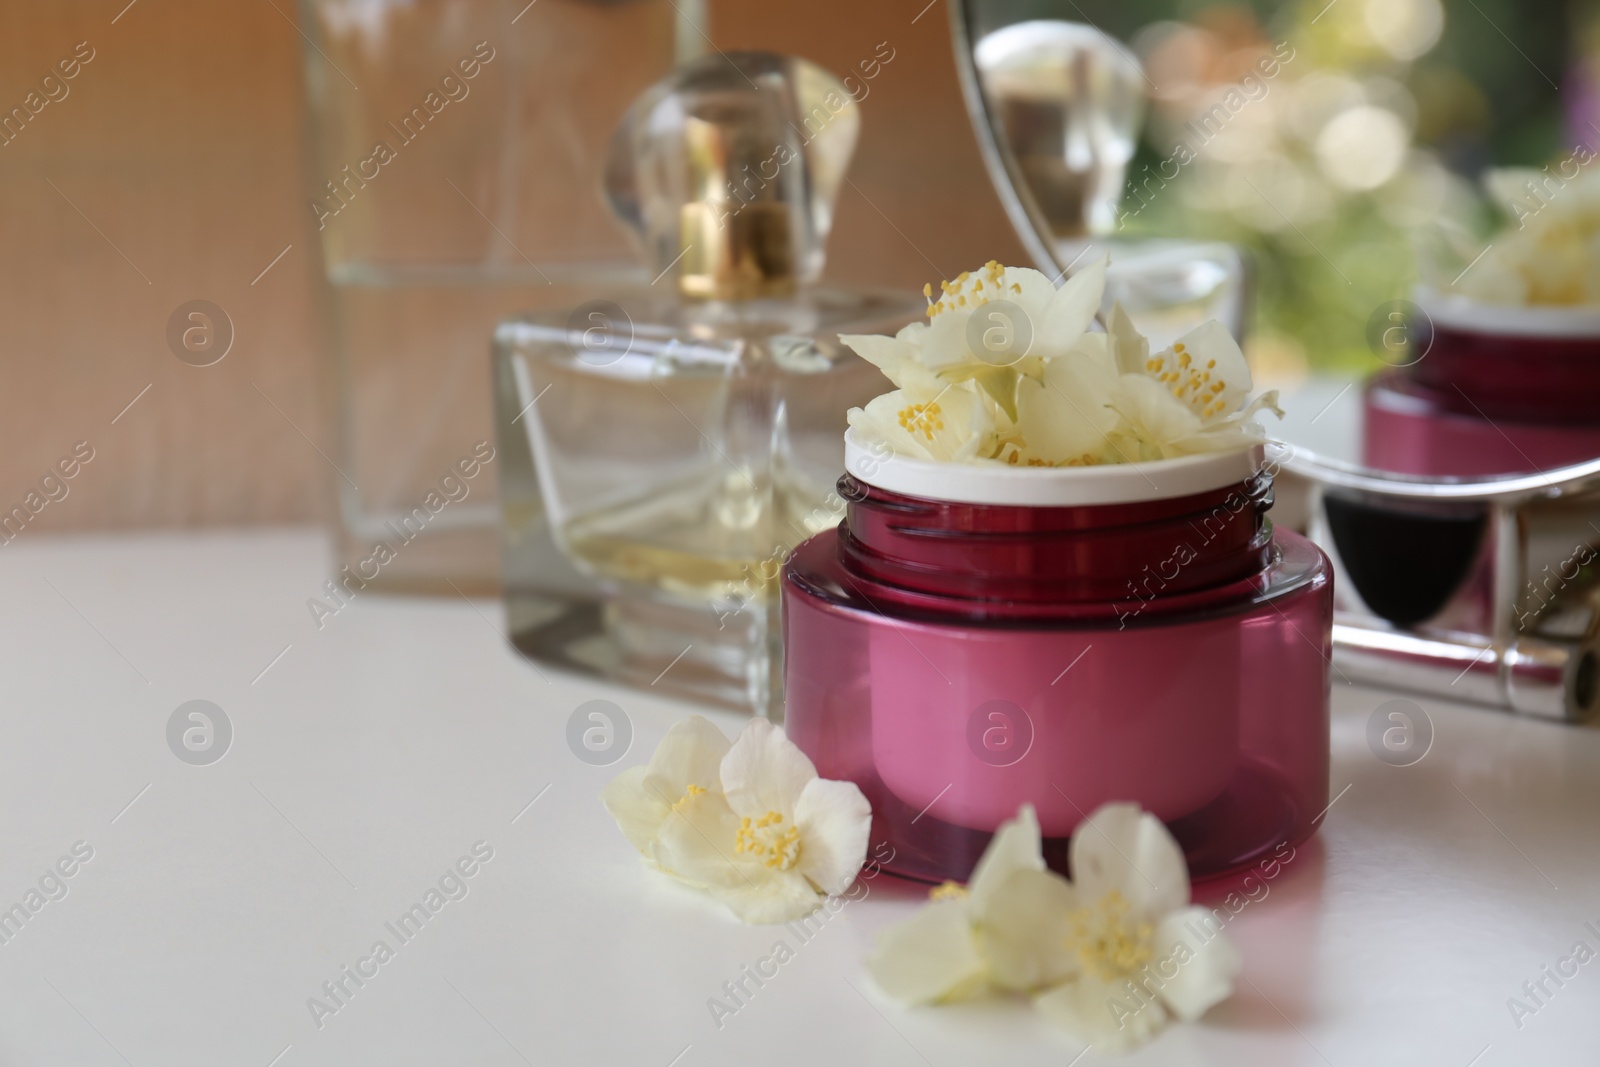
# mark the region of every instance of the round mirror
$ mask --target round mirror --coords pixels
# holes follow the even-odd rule
[[[1038,268],[1059,279],[1091,255],[1110,252],[1107,292],[1158,345],[1213,317],[1239,336],[1259,388],[1277,388],[1285,417],[1268,432],[1281,441],[1275,521],[1308,531],[1336,562],[1340,609],[1335,650],[1350,674],[1572,719],[1593,709],[1600,616],[1600,164],[1600,61],[1583,49],[1600,35],[1600,15],[1555,7],[1537,12],[1490,4],[1469,19],[1433,0],[1382,0],[1279,9],[1269,15],[1241,5],[1082,2],[1062,11],[1030,0],[958,0],[949,6],[958,67],[976,133],[999,194]]]

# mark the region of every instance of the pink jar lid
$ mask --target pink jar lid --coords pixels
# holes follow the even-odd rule
[[[882,454],[850,439],[846,474],[838,487],[848,511],[839,529],[838,558],[847,580],[866,600],[931,614],[1066,620],[1138,615],[1146,622],[1166,613],[1220,608],[1227,600],[1251,596],[1251,584],[1271,561],[1274,546],[1264,512],[1270,507],[1272,472],[1261,448],[1134,465],[1048,469],[938,463]]]

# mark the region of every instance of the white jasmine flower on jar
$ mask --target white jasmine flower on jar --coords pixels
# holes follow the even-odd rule
[[[781,923],[809,915],[827,895],[842,893],[855,879],[865,859],[871,819],[870,806],[856,784],[819,778],[812,762],[770,721],[752,720],[722,758],[719,767],[720,790],[688,795],[661,826],[657,839],[662,865],[688,882],[703,887],[746,923]]]
[[[1099,1049],[1109,1051],[1128,1049],[1149,1039],[1172,1018],[1190,1022],[1230,995],[1242,961],[1207,909],[1190,905],[1190,885],[1182,852],[1168,830],[1152,815],[1130,804],[1107,804],[1074,831],[1070,848],[1073,898],[1067,922],[1066,944],[1076,976],[1034,999],[1035,1008]]]
[[[1015,389],[1020,376],[1041,377],[1044,361],[1067,352],[1086,331],[1099,307],[1105,283],[1106,261],[1103,257],[1077,273],[1058,290],[1044,274],[1027,268],[1005,267],[992,260],[977,272],[962,272],[955,280],[941,282],[937,301],[931,284],[924,287],[929,322],[909,324],[892,339],[868,335],[844,335],[840,340],[876,365],[901,389],[902,368],[912,363],[948,382],[975,381],[1010,417],[1015,418]]]
[[[1068,354],[1047,362],[1040,380],[1023,379],[1017,386],[1016,448],[1000,457],[1007,462],[1041,466],[1082,465],[1102,462],[1109,435],[1119,426],[1120,418],[1112,404],[1118,379],[1117,367],[1104,334],[1085,334]]]
[[[1013,359],[1027,359],[1020,369],[1037,375],[1039,361],[1062,355],[1072,347],[1092,323],[1103,296],[1107,259],[1103,256],[1068,279],[1058,290],[1043,273],[1026,268],[1005,267],[992,260],[977,272],[964,272],[952,281],[940,282],[940,297],[934,301],[932,285],[923,287],[929,301],[927,330],[919,341],[923,364],[946,378],[958,379],[996,370]],[[988,306],[1003,301],[1015,306],[1016,322]]]
[[[1113,312],[1111,345],[1121,372],[1110,403],[1123,422],[1111,435],[1112,447],[1127,461],[1149,460],[1244,447],[1261,439],[1263,433],[1252,417],[1263,408],[1281,415],[1275,390],[1267,392],[1240,411],[1240,405],[1252,387],[1251,373],[1240,348],[1227,329],[1213,319],[1201,325],[1158,354],[1146,354],[1148,346],[1119,307]]]
[[[900,375],[901,388],[874,398],[863,408],[849,409],[848,424],[889,445],[894,452],[920,458],[948,461],[964,461],[990,454],[998,442],[1002,415],[972,382],[945,382],[919,366],[908,366]]]
[[[942,284],[938,301],[927,286],[930,322],[908,325],[895,336],[845,335],[840,340],[883,371],[897,389],[848,414],[857,437],[886,444],[893,453],[924,460],[1051,467],[1160,460],[1197,453],[1247,448],[1264,437],[1252,417],[1264,408],[1278,412],[1275,393],[1267,393],[1241,409],[1252,383],[1242,352],[1224,327],[1213,320],[1190,332],[1172,347],[1153,355],[1120,306],[1113,310],[1109,333],[1087,332],[1104,294],[1107,263],[1104,257],[1073,276],[1058,290],[1039,272],[994,264]]]

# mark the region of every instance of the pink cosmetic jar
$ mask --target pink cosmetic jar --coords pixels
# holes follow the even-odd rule
[[[1373,377],[1364,390],[1364,459],[1368,466],[1409,475],[1471,477],[1546,470],[1600,457],[1600,308],[1495,306],[1419,291],[1409,326],[1408,363]]]
[[[1277,846],[1306,839],[1327,802],[1332,570],[1316,546],[1267,520],[1275,464],[1259,448],[1150,463],[1051,469],[925,462],[871,449],[847,435],[844,521],[798,546],[785,568],[782,585],[787,731],[825,777],[855,781],[874,807],[872,840],[893,846],[893,872],[927,881],[965,880],[996,827],[1028,802],[1038,811],[1048,863],[1064,871],[1069,837],[1090,812],[1108,801],[1133,801],[1163,819],[1183,846],[1193,876],[1206,877],[1248,865]]]

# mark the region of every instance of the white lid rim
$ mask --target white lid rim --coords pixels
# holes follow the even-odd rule
[[[845,434],[847,473],[873,488],[914,497],[957,503],[1006,506],[1062,507],[1133,503],[1190,496],[1243,483],[1271,466],[1265,455],[1265,442],[1225,452],[1199,454],[1161,461],[1060,468],[1039,468],[933,461],[899,455],[862,443],[853,428]]]
[[[1447,328],[1510,338],[1545,338],[1600,341],[1600,305],[1505,305],[1480,302],[1460,294],[1442,293],[1424,286],[1417,286],[1413,292],[1414,302],[1433,323]]]

